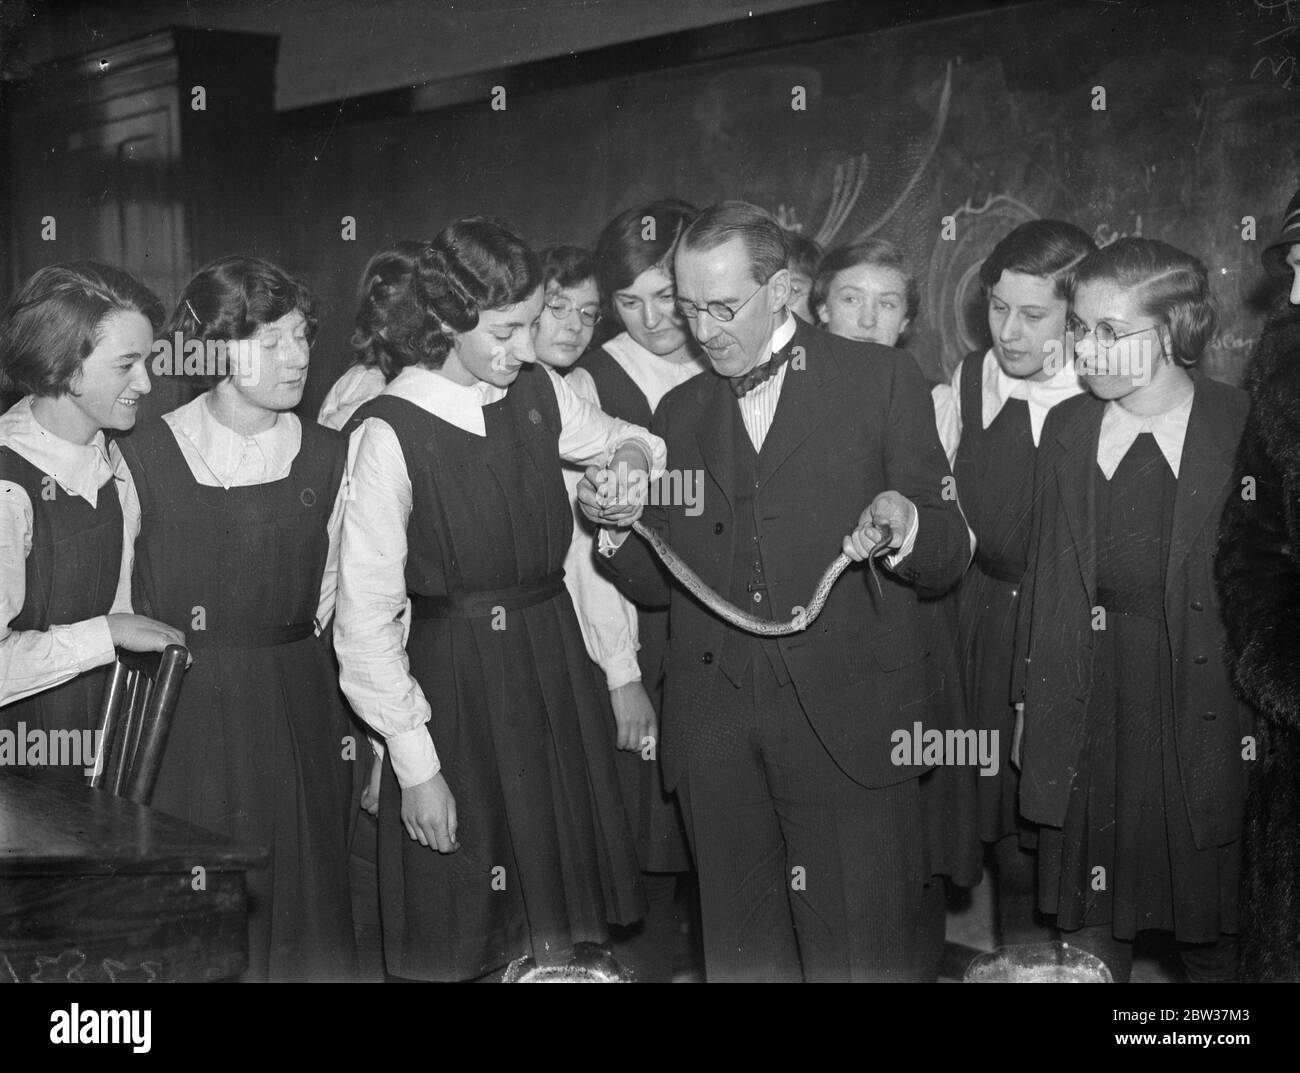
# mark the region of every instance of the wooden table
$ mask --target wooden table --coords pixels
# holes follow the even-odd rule
[[[163,813],[73,782],[62,783],[0,770],[0,982],[106,982],[201,981],[235,978],[246,967],[248,950],[246,870],[266,865],[266,850],[246,846]]]

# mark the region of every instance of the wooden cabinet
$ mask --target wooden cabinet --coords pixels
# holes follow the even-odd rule
[[[121,266],[151,287],[169,309],[192,272],[217,256],[232,253],[274,255],[278,247],[273,95],[277,39],[271,36],[173,28],[42,68],[28,81],[7,87],[4,104],[9,174],[7,201],[10,288],[44,265],[81,257]],[[164,412],[193,396],[193,385],[157,377],[141,416]]]

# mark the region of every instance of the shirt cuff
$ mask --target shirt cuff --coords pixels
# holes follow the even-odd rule
[[[389,737],[386,742],[399,785],[403,789],[415,786],[427,781],[440,772],[440,762],[426,725],[422,724],[414,729]]]
[[[99,617],[72,624],[67,627],[80,674],[88,671],[114,662],[116,655],[111,633],[105,616]]]
[[[914,549],[919,529],[919,511],[916,511],[915,515],[903,542],[898,551],[887,557],[886,564],[890,570],[896,570],[898,566]]]
[[[648,433],[644,435],[636,433],[622,437],[610,450],[610,458],[623,446],[630,444],[640,447],[644,453],[649,467],[649,479],[652,483],[663,476],[666,461],[666,447],[660,438]]]
[[[615,544],[612,539],[609,529],[603,527],[598,531],[597,542],[597,551],[599,555],[605,558],[612,558],[626,541],[626,537],[622,543]]]
[[[627,653],[620,653],[601,661],[601,667],[606,677],[608,689],[612,691],[623,686],[641,679],[641,674],[635,651],[630,649]]]

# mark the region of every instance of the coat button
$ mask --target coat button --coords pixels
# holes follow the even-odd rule
[[[1201,716],[1204,721],[1213,721],[1218,717],[1213,713],[1206,713]]]
[[[715,535],[719,535],[723,533],[725,527],[723,523],[719,521],[720,522],[716,522],[713,528]]]
[[[758,603],[762,602],[763,595],[761,591],[757,591],[753,593],[753,602]]]
[[[1204,610],[1204,604],[1200,601],[1192,601],[1190,605],[1191,609],[1198,612]]]
[[[1193,657],[1193,663],[1200,665],[1206,664],[1208,660],[1206,656],[1202,655],[1197,656]]]
[[[710,664],[713,662],[714,656],[711,651],[706,651],[702,657],[702,662],[706,664]]]

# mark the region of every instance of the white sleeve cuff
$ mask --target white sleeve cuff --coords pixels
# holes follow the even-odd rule
[[[425,724],[387,739],[387,746],[400,787],[405,789],[428,781],[440,772],[440,762]]]
[[[80,673],[84,673],[88,671],[114,662],[116,653],[105,615],[66,626]]]
[[[641,680],[641,673],[637,659],[635,649],[623,653],[619,653],[601,661],[601,667],[606,677],[608,689],[612,691],[630,683]]]
[[[597,550],[598,554],[605,558],[612,558],[621,547],[623,542],[615,543],[610,533],[609,529],[603,527],[598,531],[597,542]]]
[[[886,563],[889,569],[894,570],[913,551],[919,530],[919,512],[917,510],[903,543],[898,550],[887,558]]]

